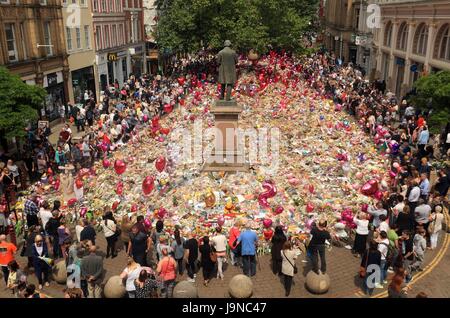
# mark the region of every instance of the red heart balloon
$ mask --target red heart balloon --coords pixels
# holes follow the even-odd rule
[[[173,109],[172,105],[168,104],[165,104],[164,107],[164,112],[169,114],[170,113],[171,113]]]
[[[281,214],[284,210],[285,209],[281,206],[277,206],[279,207],[276,207],[275,212],[274,210],[275,215]]]
[[[69,207],[75,206],[74,205],[77,201],[77,199],[75,198],[71,198],[67,203]]]
[[[263,221],[263,225],[265,228],[269,228],[272,224],[272,220],[270,219],[264,219]]]
[[[361,193],[365,195],[374,195],[378,190],[378,181],[374,179],[370,179],[366,184],[365,183],[361,189]]]
[[[134,203],[131,207],[131,212],[136,212],[138,210],[138,206],[135,204]]]
[[[142,189],[144,194],[147,195],[151,193],[154,187],[154,178],[151,176],[147,176],[143,181],[142,185]]]
[[[306,211],[309,213],[313,212],[314,210],[314,205],[312,203],[308,203],[306,207]]]
[[[170,131],[170,129],[168,128],[160,128],[160,132],[165,135],[168,135]]]
[[[184,99],[180,99],[179,102],[181,106],[184,106],[185,104],[185,100]]]
[[[383,192],[379,191],[377,191],[374,195],[374,196],[377,200],[381,200],[383,197]]]
[[[126,163],[121,160],[116,160],[114,163],[114,168],[116,173],[120,175],[124,173],[126,169]]]
[[[308,188],[310,193],[313,194],[315,189],[314,190],[314,185],[311,184],[311,186],[310,184]]]
[[[183,86],[185,82],[185,78],[183,77],[179,77],[177,80],[180,86]]]
[[[122,195],[123,191],[123,184],[122,182],[118,182],[116,188],[116,192],[118,195]]]
[[[151,123],[152,121],[152,126],[154,127],[158,127],[159,125],[159,118],[160,120],[159,116],[156,116],[152,118]]]
[[[103,159],[102,163],[104,168],[106,169],[106,168],[110,167],[111,163],[108,159]]]
[[[77,189],[81,189],[83,186],[83,181],[81,179],[77,178],[75,182],[76,186]]]
[[[264,230],[263,235],[264,233],[264,237],[267,241],[271,239],[273,235],[273,230],[271,229],[267,229],[269,230]]]
[[[58,179],[55,181],[54,188],[57,192],[58,191],[60,186],[60,180]]]
[[[155,162],[155,166],[158,171],[161,172],[163,171],[166,165],[166,158],[162,156],[158,158]]]

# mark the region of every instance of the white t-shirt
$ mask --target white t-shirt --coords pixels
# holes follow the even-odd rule
[[[385,221],[384,221],[380,223],[379,229],[380,233],[381,231],[385,231],[387,234],[390,228],[387,222]]]
[[[353,220],[354,222],[357,226],[356,233],[360,235],[367,235],[369,234],[368,223],[369,225],[369,220],[361,220],[359,219],[355,216]]]
[[[386,238],[378,244],[378,251],[380,251],[381,255],[381,259],[384,260],[385,260],[387,256],[389,243],[389,239],[387,238]]]
[[[393,209],[394,211],[398,212],[398,213],[403,211],[405,204],[404,202],[401,202],[397,204]]]
[[[75,227],[76,236],[79,243],[81,240],[80,241],[81,231],[85,228],[82,226],[77,224]]]
[[[47,210],[41,207],[39,212],[39,216],[42,222],[43,227],[45,230],[45,227],[50,218],[52,218],[52,214],[50,210]]]
[[[226,251],[227,241],[225,235],[221,234],[211,238],[211,241],[217,252],[221,252]]]
[[[101,226],[102,226],[105,237],[109,237],[113,235],[114,235],[116,229],[116,225],[113,221],[108,219],[106,222],[106,226],[104,220],[101,221]]]

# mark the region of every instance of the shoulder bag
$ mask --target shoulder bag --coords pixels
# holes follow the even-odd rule
[[[366,259],[365,262],[365,266],[360,266],[359,272],[359,276],[362,278],[365,278],[367,273],[366,272],[367,267],[368,263],[368,261],[369,251],[367,251]]]
[[[213,263],[216,263],[217,261],[217,254],[214,248],[212,247],[210,247],[211,251],[210,252],[210,258]]]
[[[291,263],[291,262],[288,257],[287,258],[285,254],[283,250],[283,254],[286,259],[290,264],[293,268],[294,272],[294,274],[297,274],[298,273],[298,269],[296,265]]]

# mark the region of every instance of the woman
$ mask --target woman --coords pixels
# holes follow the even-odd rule
[[[286,241],[283,246],[281,253],[282,259],[282,265],[281,272],[284,276],[284,281],[285,295],[287,298],[290,294],[293,278],[294,274],[295,274],[294,270],[295,266],[295,260],[297,257],[296,253],[292,249],[292,245],[290,242]]]
[[[75,225],[75,230],[77,241],[77,242],[81,242],[81,232],[84,228],[84,222],[82,218],[81,217],[78,221],[76,227]]]
[[[406,275],[405,269],[403,268],[399,268],[395,273],[388,287],[388,298],[407,298],[407,296],[406,291],[409,289],[406,287],[404,287],[404,283]]]
[[[152,234],[152,240],[154,244],[155,249],[158,250],[158,246],[160,241],[160,239],[159,239],[161,235],[164,235],[164,225],[162,220],[158,220],[156,223],[155,229]],[[160,260],[160,256],[161,255],[157,254],[158,261]]]
[[[65,153],[60,145],[59,147],[58,145],[57,150],[55,153],[55,161],[58,167],[61,166],[65,166],[65,165],[67,162]]]
[[[7,162],[7,167],[9,171],[10,171],[13,176],[14,182],[15,184],[19,184],[20,182],[20,178],[19,180],[20,175],[18,166],[15,164],[14,164],[13,160],[9,159]]]
[[[120,276],[121,280],[126,279],[126,290],[128,294],[129,298],[136,298],[136,288],[134,282],[139,276],[141,271],[141,265],[135,262],[132,257],[129,257],[127,262],[127,266],[123,271]]]
[[[116,229],[117,229],[116,222],[111,211],[106,212],[106,213],[103,218],[104,222],[101,223],[102,228],[107,242],[107,252],[106,257],[107,259],[111,255],[112,258],[115,258],[117,255],[115,248],[115,245],[117,240]]]
[[[157,295],[157,289],[158,285],[156,279],[152,278],[148,271],[144,269],[141,269],[139,276],[134,282],[135,288],[135,292],[136,298],[151,298],[153,294],[154,295]]]
[[[366,250],[367,244],[367,239],[369,232],[369,221],[367,215],[367,214],[360,212],[354,217],[353,222],[357,225],[355,238],[354,242],[353,251],[355,257],[362,255]]]
[[[274,236],[273,236],[271,241],[272,245],[271,251],[272,257],[272,270],[275,275],[280,275],[283,273],[281,272],[282,266],[282,260],[281,251],[287,239],[284,233],[283,232],[282,226],[276,226]]]
[[[217,235],[212,238],[211,241],[213,247],[214,247],[217,258],[217,263],[218,267],[217,278],[222,280],[224,279],[223,270],[223,265],[226,261],[226,254],[227,238],[222,233],[222,229],[220,226],[216,228]]]
[[[398,227],[397,233],[399,237],[404,230],[412,231],[414,227],[413,221],[410,215],[410,207],[407,205],[405,205],[402,211],[401,210],[397,217],[396,223]]]
[[[203,239],[203,243],[199,248],[199,250],[201,254],[201,266],[203,270],[204,284],[207,287],[213,273],[215,265],[213,261],[211,259],[211,254],[212,250],[210,244],[209,237],[204,235]]]
[[[125,250],[126,252],[128,249],[128,245],[129,245],[131,229],[133,225],[133,224],[130,217],[128,215],[124,215],[122,218],[121,227],[121,239],[124,244]]]
[[[162,298],[172,298],[173,288],[175,283],[177,268],[177,264],[174,258],[170,256],[167,248],[162,249],[163,257],[158,263],[156,272],[160,277],[163,282],[163,287]]]
[[[173,243],[172,244],[172,250],[174,254],[174,257],[177,262],[178,266],[178,271],[180,275],[183,275],[183,264],[184,250],[184,246],[185,238],[181,237],[179,229],[176,229],[174,232],[175,239]]]
[[[442,212],[442,205],[438,205],[434,207],[434,211],[430,216],[430,224],[428,228],[428,230],[430,234],[430,249],[432,250],[436,248],[440,231],[442,230],[442,225],[444,218],[444,216]]]
[[[62,218],[60,221],[60,225],[57,230],[58,236],[58,243],[60,247],[60,251],[64,251],[63,247],[64,243],[71,235],[69,228],[68,229],[65,225],[65,220]]]
[[[27,279],[25,273],[20,270],[19,268],[19,264],[14,260],[13,260],[8,263],[9,275],[7,284],[7,288],[11,290],[13,295],[17,298],[19,297],[18,290],[20,284],[26,282]]]
[[[381,266],[381,253],[378,249],[378,243],[372,240],[369,244],[369,249],[364,252],[360,266],[361,266],[360,275],[363,271],[365,273],[364,280],[364,286],[366,294],[370,296],[372,295],[375,285],[370,282],[371,276],[375,271],[375,269],[369,271],[368,269],[370,265],[377,265],[379,269]],[[371,283],[369,287],[369,282]]]
[[[24,254],[22,254],[28,258],[27,268],[29,269],[33,267],[33,247],[35,240],[36,236],[40,234],[39,232],[40,232],[39,228],[33,225],[34,226],[30,226],[30,227],[26,233],[26,235],[24,245]]]
[[[37,235],[35,238],[35,242],[33,245],[33,263],[35,271],[39,284],[39,289],[43,289],[41,288],[44,281],[47,288],[49,285],[49,279],[50,267],[48,263],[41,258],[49,258],[48,249],[47,245],[44,241],[42,235]]]
[[[16,199],[15,198],[15,190],[16,184],[14,180],[13,174],[10,172],[8,168],[4,168],[1,174],[0,175],[0,182],[2,185],[3,191],[5,195],[8,199],[10,203],[10,204],[14,204]]]

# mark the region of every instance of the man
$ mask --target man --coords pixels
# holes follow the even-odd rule
[[[17,247],[13,244],[9,242],[6,241],[6,235],[2,234],[0,236],[0,265],[2,269],[3,275],[4,281],[5,279],[5,284],[7,284],[9,275],[9,271],[8,266],[9,262],[13,261],[14,259],[14,255],[17,251]]]
[[[235,221],[234,225],[230,230],[229,235],[229,239],[228,244],[230,248],[231,252],[230,255],[231,259],[231,263],[233,266],[237,266],[242,265],[240,261],[240,256],[239,247],[235,247],[234,243],[238,238],[240,234],[239,225],[239,221]]]
[[[151,249],[152,245],[151,246],[152,241],[147,235],[139,231],[139,229],[135,224],[131,229],[129,245],[128,248],[127,255],[132,256],[134,260],[142,266],[146,266],[146,253]]]
[[[198,251],[199,246],[194,234],[191,232],[189,232],[188,237],[188,239],[184,244],[185,253],[184,258],[186,262],[186,266],[187,272],[189,278],[188,279],[189,282],[195,282],[196,273],[196,262],[198,258]]]
[[[61,225],[60,221],[60,217],[58,211],[53,211],[52,214],[52,218],[49,219],[46,225],[45,230],[52,240],[53,250],[53,258],[58,259],[56,258],[62,257],[62,252],[59,243],[58,227]]]
[[[427,201],[428,199],[430,188],[430,183],[428,179],[428,177],[426,173],[422,173],[420,176],[421,181],[419,185],[420,191],[420,196],[423,200]]]
[[[243,264],[243,269],[244,275],[251,277],[256,275],[256,250],[257,242],[258,238],[255,232],[251,230],[251,224],[248,220],[245,226],[245,231],[240,234],[237,240],[237,244],[241,243],[241,249]]]
[[[313,226],[310,233],[312,236],[308,247],[312,262],[312,270],[319,276],[319,272],[318,255],[320,254],[321,263],[320,270],[322,274],[326,273],[325,245],[327,240],[331,242],[331,237],[330,233],[326,230],[327,226],[327,220],[320,220],[318,226]]]
[[[401,251],[403,258],[403,267],[406,270],[407,274],[405,282],[408,283],[412,280],[411,270],[412,271],[411,265],[414,259],[414,255],[413,246],[414,246],[413,241],[410,236],[410,232],[406,230],[402,232],[402,235],[400,239],[400,244]]]
[[[147,235],[148,233],[144,223],[145,221],[144,216],[141,215],[137,216],[135,227],[136,226],[137,226],[139,231]]]
[[[427,244],[425,236],[426,236],[426,231],[424,230],[420,230],[414,237],[414,254],[416,257],[415,261],[411,266],[412,271],[424,271],[422,270],[421,266],[424,260],[424,254],[427,247]]]
[[[27,199],[24,205],[24,212],[26,216],[27,224],[28,228],[34,225],[36,226],[39,225],[39,221],[38,216],[39,210],[37,204],[37,196],[33,195]]]
[[[88,283],[88,298],[101,298],[101,288],[100,286],[103,280],[103,261],[102,257],[96,254],[96,246],[92,245],[89,249],[90,254],[82,258],[81,265],[81,275],[82,279],[86,279]]]
[[[380,234],[378,241],[377,239],[378,246],[378,250],[381,254],[381,264],[380,262],[381,277],[380,279],[381,283],[376,282],[378,283],[375,284],[375,288],[383,288],[383,284],[387,284],[387,272],[388,266],[387,261],[389,249],[390,242],[386,231],[381,231]]]
[[[442,196],[445,197],[447,194],[450,184],[450,179],[446,174],[445,170],[444,169],[440,169],[438,173],[439,178],[435,186],[435,190]]]
[[[419,204],[415,209],[415,210],[414,214],[416,227],[419,226],[423,226],[426,230],[428,227],[430,214],[432,209],[431,209],[430,205],[426,204],[425,200],[421,199],[419,200]]]
[[[82,166],[85,168],[89,168],[90,167],[91,157],[91,151],[88,138],[85,138],[82,144],[82,155],[83,159],[82,162],[83,162]]]
[[[422,130],[419,135],[418,140],[418,146],[419,154],[421,154],[421,157],[425,152],[425,147],[428,143],[429,139],[429,133],[428,129],[426,125],[424,125]]]
[[[95,246],[96,233],[95,229],[92,227],[87,219],[83,219],[83,228],[80,233],[80,241],[82,242],[87,240],[91,242],[93,246],[94,244]]]
[[[82,159],[82,153],[80,149],[80,145],[79,142],[76,142],[74,146],[72,147],[71,151],[71,155],[73,162],[74,167],[78,170],[78,165],[81,165]]]
[[[221,85],[221,89],[220,100],[224,100],[225,88],[226,90],[226,100],[229,101],[231,96],[231,91],[233,86],[236,81],[236,63],[238,63],[238,56],[235,51],[230,48],[231,43],[228,39],[224,43],[225,48],[218,53],[217,58],[217,62],[219,65],[219,72],[218,81]]]
[[[376,207],[372,206],[369,206],[368,209],[368,213],[372,215],[373,216],[373,220],[372,223],[375,228],[378,228],[379,227],[381,222],[380,217],[382,215],[387,216],[387,210],[383,208],[383,204],[381,202],[377,202]]]
[[[414,215],[415,207],[416,209],[420,196],[420,189],[416,180],[413,180],[411,183],[411,190],[408,196],[408,204],[410,208],[410,215]]]

